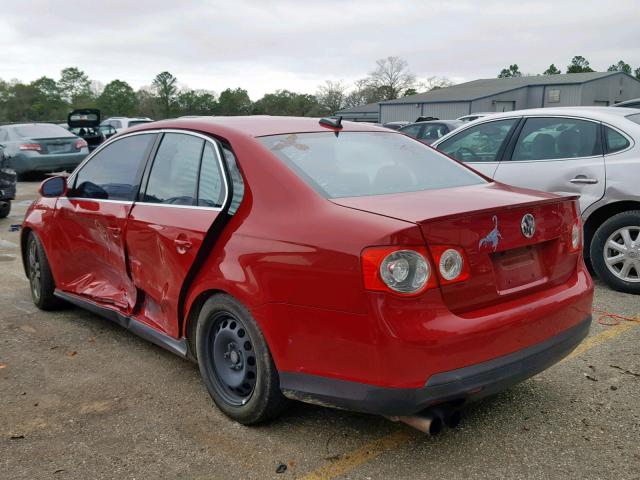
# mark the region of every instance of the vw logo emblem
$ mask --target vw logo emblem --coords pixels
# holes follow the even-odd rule
[[[521,231],[524,236],[529,239],[532,238],[535,233],[536,229],[536,224],[534,216],[531,214],[527,214],[522,217],[521,224]]]

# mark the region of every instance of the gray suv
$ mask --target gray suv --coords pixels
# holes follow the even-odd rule
[[[471,123],[434,142],[432,146],[488,176],[503,183],[557,193],[578,195],[584,224],[585,256],[600,279],[616,290],[640,294],[640,144],[640,109],[605,107],[564,107],[526,110],[501,113]]]

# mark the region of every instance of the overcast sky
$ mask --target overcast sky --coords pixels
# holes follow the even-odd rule
[[[637,0],[593,1],[411,1],[393,2],[333,0],[289,1],[221,1],[147,0],[70,1],[19,0],[2,2],[0,21],[0,78],[30,81],[44,75],[58,79],[60,69],[76,65],[93,79],[105,83],[115,78],[127,81],[135,88],[150,84],[156,74],[166,69],[175,75],[183,86],[219,91],[229,87],[245,87],[254,101],[266,92],[285,89],[313,94],[325,79],[340,80],[350,83],[372,71],[376,59],[392,55],[403,57],[417,77],[446,76],[457,82],[495,76],[502,68],[516,62],[523,73],[540,73],[553,63],[564,71],[573,55],[586,56],[595,70],[602,71],[622,58],[634,68],[640,67],[640,6]]]

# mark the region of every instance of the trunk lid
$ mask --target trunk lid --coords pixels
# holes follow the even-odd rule
[[[552,287],[567,281],[575,269],[579,253],[569,254],[571,229],[576,219],[575,197],[562,197],[552,194],[506,186],[498,183],[488,183],[483,185],[370,197],[340,198],[332,200],[337,204],[408,221],[419,225],[428,246],[453,246],[463,251],[471,274],[466,281],[440,285],[445,303],[452,312],[461,314],[509,300],[533,291]],[[526,214],[532,215],[536,225],[535,233],[528,239],[524,234],[521,225]]]
[[[77,109],[69,113],[67,123],[70,128],[96,128],[100,125],[101,115],[100,110],[96,109]]]

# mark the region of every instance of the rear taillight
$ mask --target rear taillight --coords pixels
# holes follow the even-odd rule
[[[362,253],[362,264],[365,288],[369,290],[385,291],[401,295],[417,295],[427,289],[437,285],[429,260],[429,256],[426,248],[419,246],[403,247],[395,246],[393,247],[374,247],[366,248]]]
[[[434,261],[438,268],[440,283],[444,285],[463,281],[468,279],[470,275],[468,263],[462,250],[456,247],[443,245],[430,245],[429,247],[434,257]]]
[[[19,145],[19,149],[25,151],[42,151],[42,147],[40,144],[36,143],[27,143]]]
[[[579,218],[572,226],[570,231],[569,246],[569,250],[572,252],[576,252],[582,250],[582,224]]]
[[[87,147],[88,145],[86,141],[82,139],[78,139],[75,143],[75,148],[77,149],[81,149]]]

